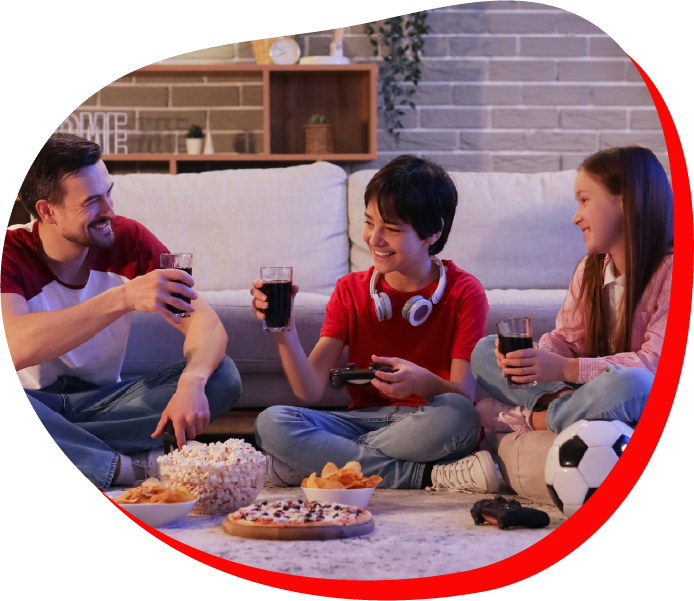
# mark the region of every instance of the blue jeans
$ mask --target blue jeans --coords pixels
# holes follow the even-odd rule
[[[471,369],[478,383],[493,397],[508,404],[524,406],[532,411],[541,396],[559,391],[568,387],[577,387],[573,391],[551,402],[547,412],[547,428],[557,434],[570,425],[581,419],[619,420],[633,428],[638,423],[649,395],[654,378],[653,374],[644,369],[612,365],[608,364],[603,374],[580,386],[559,382],[539,382],[533,388],[511,389],[497,364],[494,352],[496,336],[492,335],[481,339],[476,346],[471,357]]]
[[[25,390],[28,398],[42,423],[58,446],[83,474],[100,489],[107,488],[111,483],[119,456],[163,447],[162,437],[151,438],[163,412],[176,390],[179,378],[187,363],[182,362],[133,380],[98,386],[71,376],[62,376],[56,382],[41,390]],[[241,395],[241,380],[238,370],[229,357],[225,357],[207,382],[205,389],[212,420],[233,406]]]
[[[386,488],[420,488],[426,462],[452,462],[469,454],[478,441],[480,432],[479,417],[471,402],[461,395],[449,393],[433,397],[422,407],[388,406],[341,412],[329,412],[289,406],[274,406],[264,411],[258,416],[255,427],[257,444],[267,453],[300,471],[320,473],[327,462],[333,462],[340,468],[350,461],[359,461],[365,475],[379,475],[384,479],[380,486]]]

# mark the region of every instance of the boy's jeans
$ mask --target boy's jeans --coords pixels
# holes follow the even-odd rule
[[[638,423],[649,395],[655,375],[644,369],[612,365],[608,365],[603,374],[550,403],[547,414],[547,428],[557,434],[570,425],[581,419],[619,420],[633,428]],[[520,389],[510,389],[505,378],[497,364],[494,352],[496,336],[492,335],[480,340],[471,355],[471,367],[476,380],[490,395],[503,402],[513,405],[520,405],[532,410],[540,397],[545,394],[556,392],[568,386],[563,382],[539,382],[535,387]]]
[[[163,447],[162,437],[151,438],[164,410],[175,392],[179,378],[187,363],[182,362],[133,380],[98,386],[70,376],[63,376],[56,382],[41,390],[25,390],[31,404],[43,424],[58,446],[84,475],[100,489],[107,488],[111,483],[119,454],[129,455],[134,453]],[[212,420],[233,406],[241,395],[241,379],[237,369],[229,357],[225,357],[208,381],[205,390]]]
[[[424,465],[430,461],[453,462],[469,454],[479,439],[480,428],[478,415],[471,402],[461,395],[451,393],[436,396],[420,407],[389,406],[342,412],[329,412],[289,406],[274,406],[261,413],[256,422],[256,441],[263,450],[292,467],[308,474],[315,472],[320,474],[325,464],[330,461],[341,467],[351,460],[360,462],[364,475],[378,474],[383,477],[382,488],[421,488]]]

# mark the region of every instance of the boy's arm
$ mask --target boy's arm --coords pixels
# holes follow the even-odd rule
[[[284,371],[295,395],[309,405],[315,404],[321,399],[328,381],[329,371],[336,367],[345,346],[345,342],[341,340],[323,335],[307,358],[297,334],[294,312],[294,301],[300,287],[293,284],[291,312],[289,327],[289,332],[275,332],[274,336],[277,343]],[[259,321],[264,318],[263,310],[267,308],[267,299],[260,289],[263,284],[262,280],[255,280],[250,291],[253,297],[252,309]]]
[[[344,348],[345,344],[342,340],[325,336],[321,337],[308,358],[306,356],[292,323],[290,332],[274,334],[277,342],[284,371],[295,395],[309,405],[317,403],[322,397],[326,387],[330,370],[336,367]]]

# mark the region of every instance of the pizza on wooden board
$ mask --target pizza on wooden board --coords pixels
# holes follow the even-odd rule
[[[254,527],[314,527],[337,526],[352,526],[369,522],[372,518],[372,514],[367,510],[353,506],[336,503],[322,503],[299,500],[280,500],[278,501],[265,501],[261,503],[244,507],[229,515],[227,519],[232,525]]]

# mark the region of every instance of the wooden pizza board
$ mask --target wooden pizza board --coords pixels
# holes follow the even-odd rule
[[[222,527],[227,534],[253,539],[280,540],[323,540],[347,538],[367,534],[375,528],[373,519],[363,523],[349,526],[324,526],[302,527],[260,527],[233,525],[227,516],[222,523]]]

